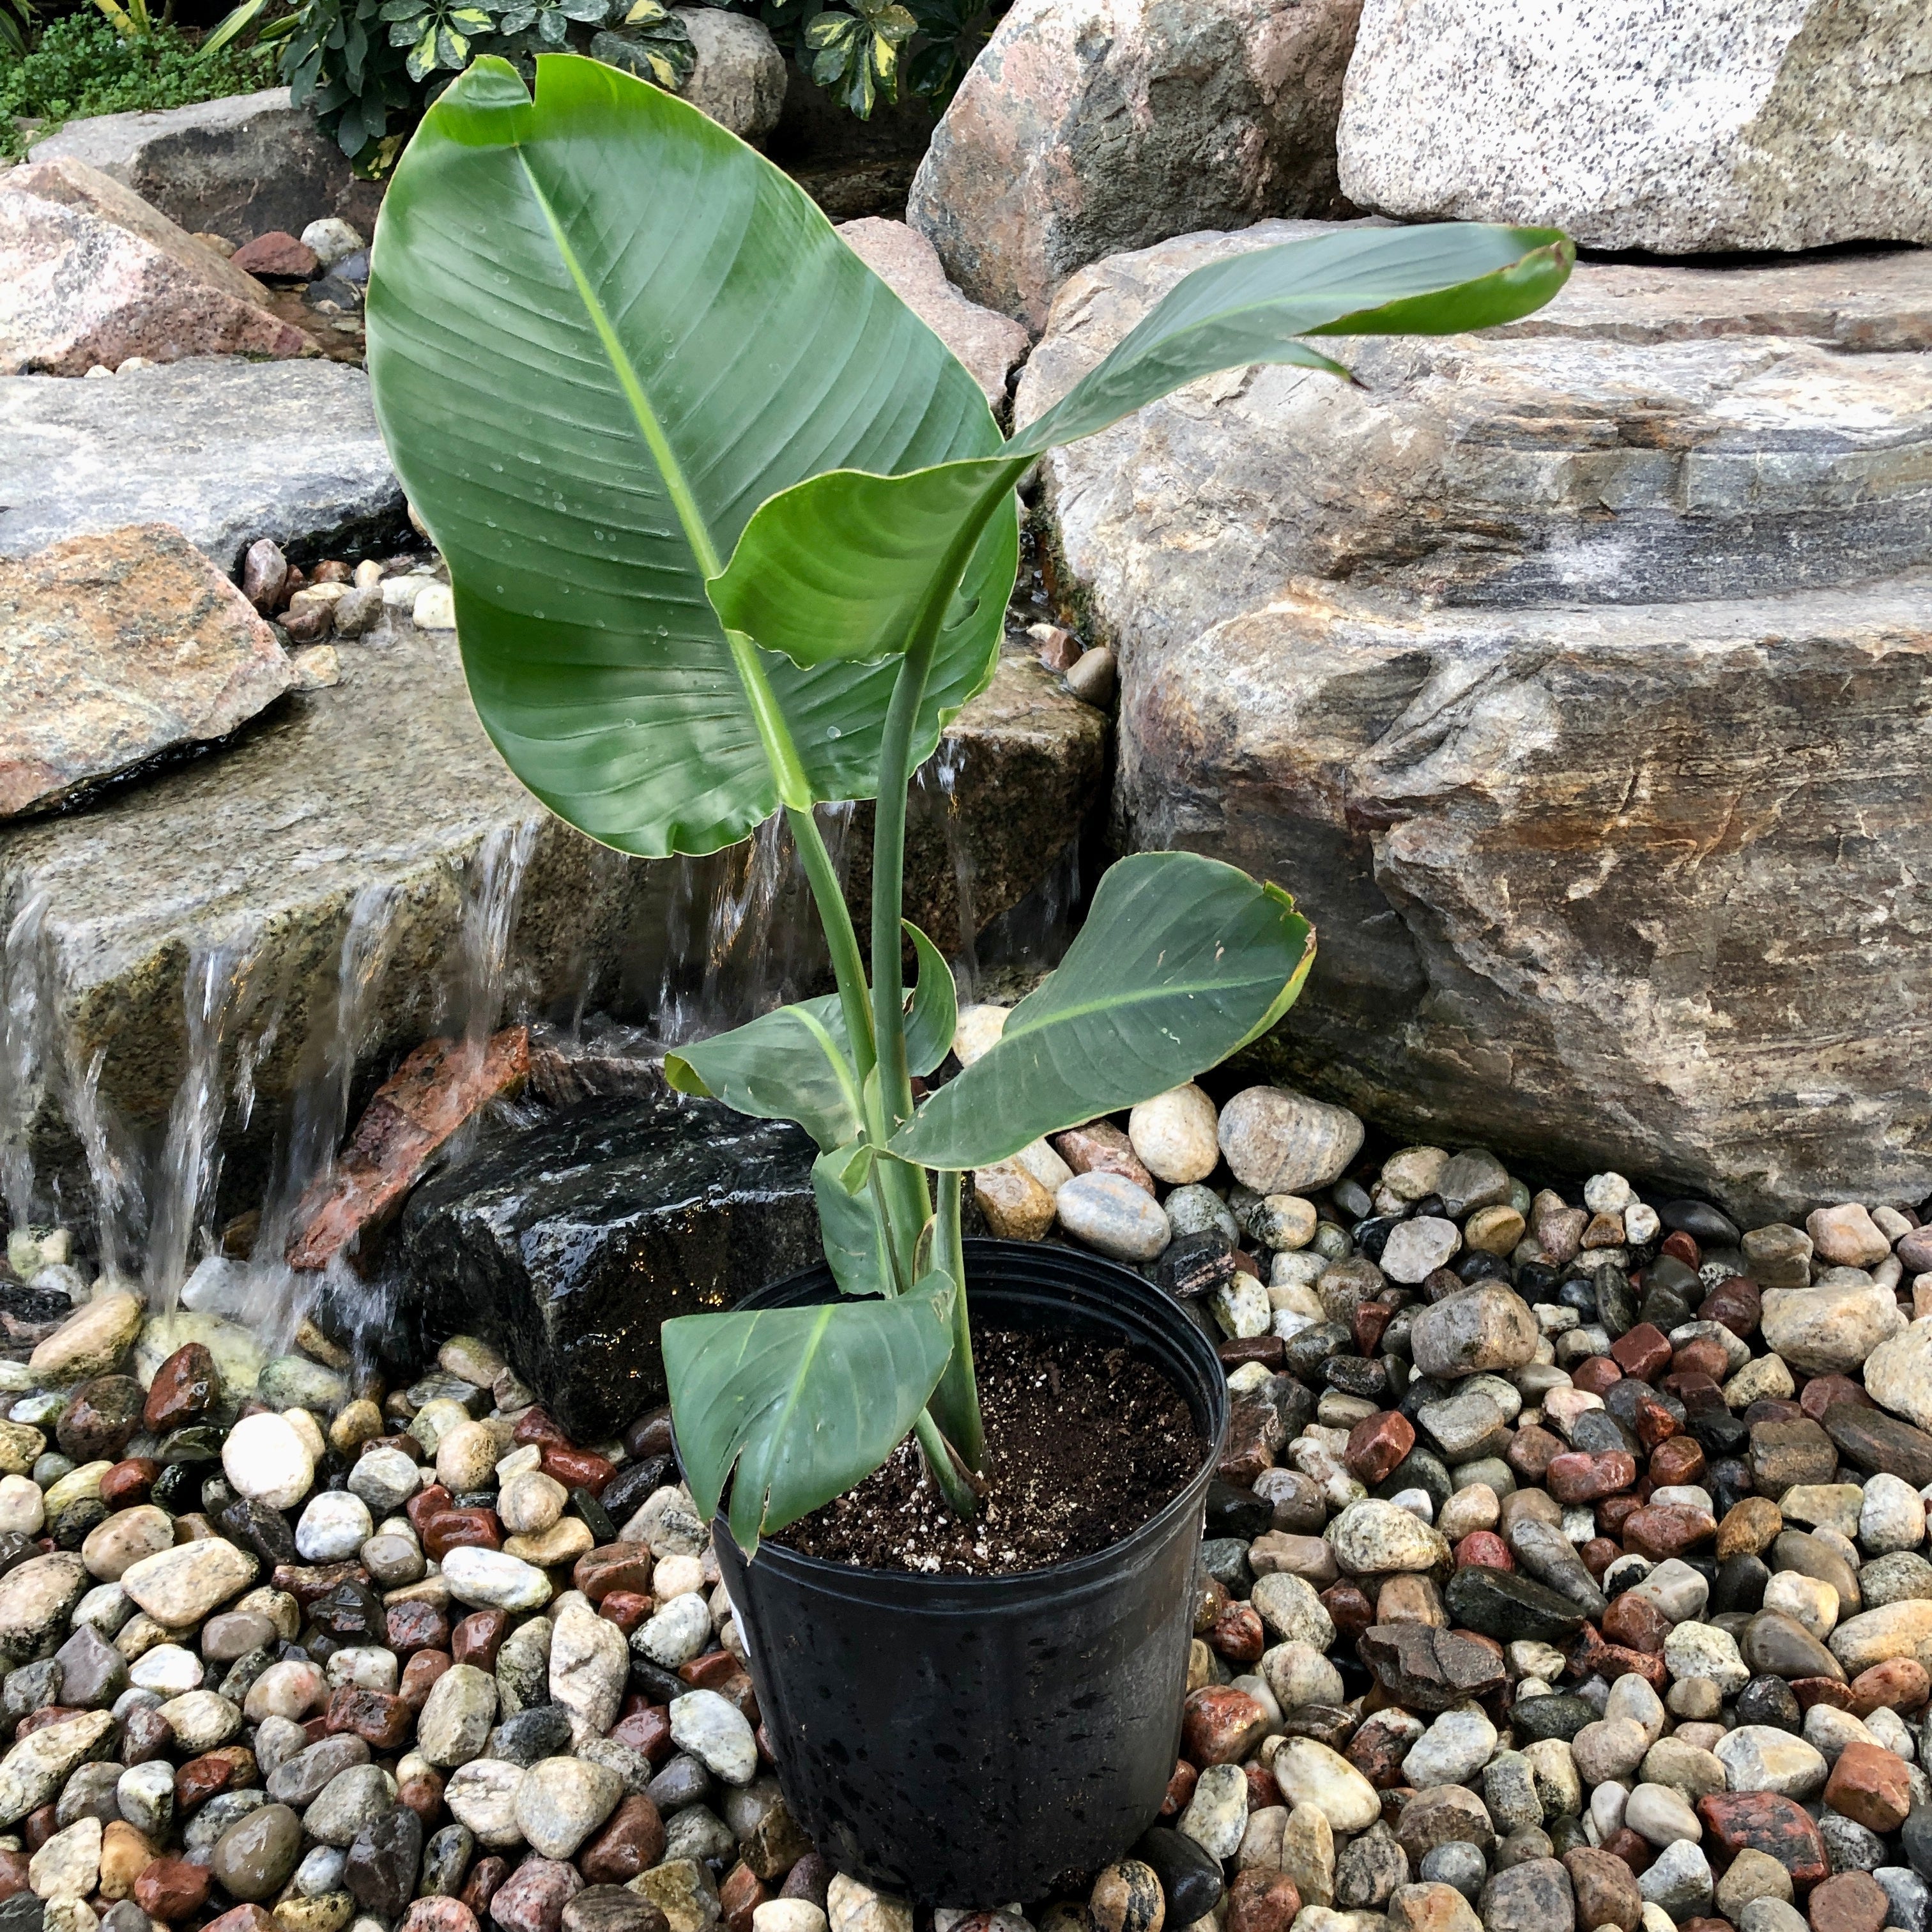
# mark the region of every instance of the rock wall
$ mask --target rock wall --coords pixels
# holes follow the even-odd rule
[[[1184,845],[1231,858],[1294,890],[1318,927],[1321,951],[1308,990],[1263,1058],[1400,1131],[1703,1184],[1759,1220],[1814,1198],[1919,1199],[1932,1190],[1932,1030],[1917,994],[1932,958],[1923,892],[1932,836],[1916,802],[1932,769],[1922,692],[1932,648],[1932,262],[1894,254],[1758,271],[1585,266],[1544,315],[1484,338],[1346,345],[1364,391],[1288,368],[1251,369],[1200,382],[1042,466],[1064,562],[1122,658],[1118,825],[1130,846]],[[1022,379],[1018,419],[1039,414],[1192,266],[1306,230],[1271,224],[1238,236],[1196,236],[1099,266],[1069,283]]]

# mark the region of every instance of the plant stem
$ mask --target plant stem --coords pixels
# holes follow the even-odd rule
[[[949,1171],[939,1177],[938,1228],[934,1259],[956,1283],[953,1352],[932,1400],[932,1406],[944,1420],[949,1437],[969,1468],[983,1476],[988,1465],[974,1364],[962,1238],[962,1175]]]
[[[935,651],[936,625],[915,640],[901,662],[882,736],[875,820],[872,899],[872,959],[874,1017],[881,1091],[890,1124],[894,1127],[910,1117],[914,1107],[904,1040],[904,986],[902,961],[904,841],[913,738]]]
[[[867,980],[855,930],[832,860],[812,810],[788,806],[787,818],[814,899],[828,946],[852,1054],[862,1088],[876,1063],[872,1016],[867,998]]]
[[[955,1459],[953,1451],[928,1409],[922,1411],[914,1426],[928,1468],[949,1505],[961,1518],[970,1520],[977,1513],[977,1498],[971,1484]]]

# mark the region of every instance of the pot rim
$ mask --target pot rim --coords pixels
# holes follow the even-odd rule
[[[1202,1507],[1198,1490],[1217,1467],[1228,1426],[1226,1370],[1215,1356],[1220,1400],[1209,1400],[1214,1420],[1202,1460],[1167,1504],[1127,1535],[1097,1550],[1034,1568],[988,1575],[879,1569],[836,1562],[760,1538],[755,1555],[747,1558],[730,1530],[722,1500],[712,1521],[712,1536],[728,1540],[748,1568],[770,1556],[776,1568],[811,1581],[824,1594],[872,1599],[903,1594],[934,1606],[944,1596],[956,1595],[973,1608],[994,1597],[1030,1591],[1062,1596],[1113,1587],[1122,1565],[1130,1566],[1144,1548],[1164,1538],[1187,1508]],[[1184,1336],[1196,1336],[1211,1352],[1212,1344],[1188,1319],[1178,1302],[1131,1269],[1086,1250],[1067,1247],[1058,1250],[1103,1277],[1125,1278],[1138,1297],[1159,1298],[1154,1305],[1172,1304],[1173,1324]],[[969,1261],[976,1252],[994,1262],[1009,1252],[1031,1254],[1046,1245],[976,1237],[964,1243]],[[823,1259],[804,1273],[830,1268]]]

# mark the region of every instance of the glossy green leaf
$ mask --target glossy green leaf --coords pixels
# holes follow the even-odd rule
[[[368,310],[370,372],[377,415],[406,490],[451,564],[463,658],[481,720],[513,770],[547,806],[604,843],[644,855],[706,852],[746,836],[779,802],[742,675],[704,590],[758,504],[774,491],[839,466],[891,475],[998,450],[1000,440],[982,392],[948,351],[843,242],[795,183],[692,106],[596,61],[543,56],[534,101],[506,62],[479,59],[430,110],[396,172],[375,246]],[[870,797],[895,664],[830,664],[808,669],[748,646],[790,729],[813,799]],[[970,617],[945,634],[916,734],[916,756],[992,674],[1017,560],[1017,524],[976,553]]]
[[[666,1054],[666,1078],[676,1091],[721,1100],[742,1114],[796,1122],[828,1153],[856,1139],[862,1126],[861,1096],[836,995],[774,1010],[739,1028]]]
[[[806,666],[902,652],[935,600],[950,596],[981,532],[1002,536],[1008,519],[999,512],[1030,461],[1048,448],[1090,434],[1190,381],[1225,368],[1264,362],[1298,364],[1346,376],[1348,371],[1301,339],[1307,334],[1457,333],[1513,320],[1547,303],[1568,278],[1574,250],[1558,231],[1461,224],[1400,229],[1348,229],[1213,262],[1189,274],[1067,395],[993,454],[893,476],[857,474],[856,465],[793,485],[759,507],[710,593],[722,619]]]
[[[1274,1024],[1299,992],[1314,955],[1313,930],[1279,887],[1258,883],[1235,868],[1191,853],[1139,854],[1119,862],[1103,876],[1087,921],[1057,970],[1012,1010],[999,1042],[934,1096],[890,1143],[901,1157],[943,1169],[970,1169],[1006,1159],[1036,1138],[1132,1105],[1190,1080]]]
[[[916,982],[908,1010],[904,1038],[909,1072],[922,1076],[937,1069],[950,1051],[957,1027],[957,993],[951,970],[936,945],[910,921],[902,922],[914,945],[918,964]]]
[[[819,1307],[678,1317],[662,1325],[662,1346],[680,1456],[701,1515],[708,1520],[730,1479],[730,1525],[742,1548],[752,1554],[760,1534],[780,1529],[838,1496],[881,1464],[910,1430],[952,1353],[952,1284],[934,1276],[897,1299],[841,1301]]]
[[[842,1292],[848,1295],[890,1295],[896,1292],[886,1232],[874,1190],[867,1184],[856,1195],[846,1186],[847,1148],[820,1155],[813,1166],[813,1185],[825,1256]]]

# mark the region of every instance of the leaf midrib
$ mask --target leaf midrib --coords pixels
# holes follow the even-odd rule
[[[562,262],[569,275],[662,477],[703,578],[717,576],[722,567],[706,524],[680,460],[608,314],[572,246],[561,222],[526,155],[519,147],[517,155],[532,194],[546,222]]]

